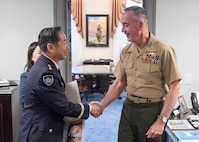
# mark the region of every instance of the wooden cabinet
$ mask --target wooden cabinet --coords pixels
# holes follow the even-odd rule
[[[19,102],[19,96],[18,86],[14,86],[16,87],[6,87],[6,89],[0,88],[0,142],[17,142],[18,140],[19,127],[20,123],[21,115],[21,111],[22,109]]]

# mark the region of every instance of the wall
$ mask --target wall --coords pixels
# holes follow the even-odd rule
[[[54,21],[53,8],[53,0],[0,0],[0,20],[1,18],[0,27],[0,44],[1,42],[0,51],[0,64],[1,68],[0,73],[0,78],[3,78],[15,80],[19,80],[20,75],[23,70],[26,63],[27,49],[29,45],[32,41],[36,41],[39,33],[44,27],[53,26]]]
[[[183,79],[181,83],[181,92],[180,94],[184,96],[186,100],[188,107],[192,107],[190,97],[191,92],[199,92],[199,84],[198,63],[197,58],[199,50],[199,44],[198,39],[199,39],[198,35],[199,31],[198,24],[199,26],[199,7],[198,9],[199,1],[197,0],[188,0],[190,1],[184,0],[156,0],[156,36],[170,44],[175,49],[177,56],[178,61],[181,71],[183,75]]]

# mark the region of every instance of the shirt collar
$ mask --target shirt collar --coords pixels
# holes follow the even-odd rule
[[[43,53],[41,54],[53,62],[57,69],[59,69],[59,67],[57,63],[52,59]]]

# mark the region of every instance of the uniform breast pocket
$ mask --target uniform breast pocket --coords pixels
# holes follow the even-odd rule
[[[133,75],[134,65],[134,63],[132,62],[127,62],[124,67],[125,69],[125,71],[128,77],[128,75]]]
[[[149,71],[150,75],[154,76],[158,76],[159,78],[159,76],[161,72],[160,73],[160,68],[159,64],[150,64],[150,66]]]
[[[159,64],[145,63],[141,63],[140,66],[140,70],[143,70],[144,72],[151,73],[159,72],[160,71],[160,67]]]
[[[161,73],[159,64],[146,63],[142,63],[140,70],[140,76],[143,76],[140,78],[143,78],[143,81],[148,84],[149,83],[155,82],[159,80],[160,78],[161,80]]]

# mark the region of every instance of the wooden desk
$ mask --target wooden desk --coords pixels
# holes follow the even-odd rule
[[[90,93],[98,92],[104,94],[108,91],[109,87],[109,79],[110,81],[109,75],[113,75],[112,70],[111,71],[109,65],[81,65],[83,66],[78,66],[72,67],[72,74],[75,75],[83,75],[84,77],[83,84],[88,86],[89,92]],[[94,82],[100,86],[96,86],[98,87],[93,86],[94,79],[98,83]]]
[[[8,87],[0,88],[0,142],[17,142],[18,140],[19,128],[21,116],[22,109],[19,102],[19,90],[18,86],[14,86],[12,87]]]
[[[101,59],[99,60],[86,60],[82,63],[85,65],[87,64],[88,66],[88,64],[93,65],[109,65],[111,64],[109,63],[114,61],[110,59]]]

